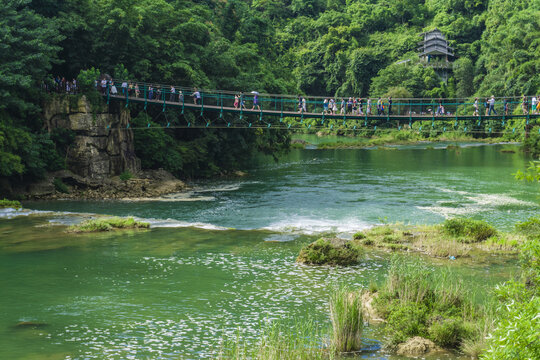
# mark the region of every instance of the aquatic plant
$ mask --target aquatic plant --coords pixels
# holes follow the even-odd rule
[[[110,218],[102,218],[87,220],[79,224],[71,226],[66,230],[69,232],[98,232],[109,231],[119,229],[149,229],[149,223],[137,221],[132,218],[126,218],[112,217]]]
[[[344,287],[331,291],[330,302],[329,301],[330,310],[330,317],[332,324],[331,344],[334,350],[338,352],[348,352],[360,350],[362,344],[361,337],[363,330],[363,321],[362,310],[361,293],[352,291]]]
[[[0,200],[0,209],[3,208],[8,208],[19,209],[22,207],[19,201],[13,200],[12,200],[5,199],[5,198]]]
[[[460,241],[467,242],[478,242],[483,241],[496,234],[496,229],[485,221],[462,218],[454,218],[452,219],[448,219],[444,222],[443,227],[446,233],[455,236],[461,236]]]
[[[358,263],[362,254],[362,248],[353,242],[341,239],[331,239],[321,238],[301,249],[301,250],[296,262],[307,264],[316,265],[350,265]]]
[[[393,224],[378,226],[362,232],[365,238],[352,241],[363,246],[373,246],[394,251],[412,251],[421,252],[435,257],[456,258],[468,256],[477,253],[497,251],[504,252],[517,252],[518,245],[525,240],[525,236],[518,233],[497,232],[482,242],[478,242],[474,237],[450,234],[443,225],[414,225]],[[493,233],[494,229],[490,225],[485,229],[480,227],[474,235],[482,237],[489,233]]]
[[[379,295],[373,302],[376,310],[387,322],[385,330],[388,336],[389,345],[394,346],[405,341],[409,338],[416,336],[428,338],[438,345],[443,347],[456,349],[467,339],[475,339],[479,336],[475,328],[477,322],[481,320],[484,315],[484,309],[474,303],[474,295],[450,269],[433,269],[427,266],[418,259],[411,261],[399,256],[394,256],[385,282],[379,290]]]
[[[259,340],[256,344],[251,345],[240,339],[240,335],[237,334],[236,339],[224,341],[223,340],[216,355],[216,359],[231,359],[240,360],[247,359],[270,360],[303,360],[334,359],[333,351],[326,348],[321,340],[323,338],[321,328],[308,319],[307,321],[296,321],[292,324],[288,324],[283,322],[273,322],[264,327]]]

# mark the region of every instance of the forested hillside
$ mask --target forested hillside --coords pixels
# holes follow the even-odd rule
[[[46,170],[61,168],[66,134],[42,134],[39,113],[43,96],[38,85],[57,75],[71,79],[77,77],[82,70],[94,68],[99,72],[141,81],[178,84],[182,86],[277,93],[344,96],[378,96],[393,93],[418,97],[465,97],[476,95],[516,96],[540,91],[540,0],[256,0],[252,1],[180,0],[56,0],[24,1],[5,0],[0,5],[0,176],[39,176]],[[152,130],[138,136],[138,154],[146,167],[164,167],[179,176],[206,176],[237,167],[255,150],[273,154],[287,146],[288,134],[277,131],[238,130],[227,132],[217,130],[179,131]],[[418,63],[417,49],[421,31],[438,28],[446,35],[457,56],[453,75],[445,85],[432,70]],[[146,124],[145,113],[134,107],[133,115]],[[408,59],[405,64],[395,64]]]

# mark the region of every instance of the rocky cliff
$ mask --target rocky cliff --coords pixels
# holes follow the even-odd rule
[[[72,130],[75,134],[75,140],[68,150],[66,162],[67,168],[75,174],[88,179],[103,179],[129,171],[136,175],[141,169],[140,161],[135,155],[133,133],[127,126],[130,120],[130,112],[118,103],[113,103],[109,106],[105,106],[97,111],[89,103],[83,95],[79,98],[56,98],[44,106],[44,115],[46,127],[50,131],[56,128],[63,128]]]

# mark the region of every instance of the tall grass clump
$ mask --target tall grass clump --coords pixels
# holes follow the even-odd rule
[[[228,359],[241,360],[248,359],[271,360],[305,360],[334,359],[333,352],[325,348],[321,340],[323,338],[321,330],[316,324],[311,321],[296,321],[292,326],[289,324],[274,322],[264,328],[259,340],[256,344],[251,345],[241,340],[238,334],[235,340],[223,342],[216,357],[218,359]]]
[[[480,335],[475,328],[484,315],[483,309],[474,303],[474,295],[449,268],[433,269],[422,263],[420,259],[414,260],[408,260],[402,257],[393,256],[386,280],[378,292],[379,296],[374,301],[375,310],[387,321],[385,331],[388,336],[388,342],[391,347],[403,342],[412,337],[419,336],[429,339],[441,347],[459,349],[465,340],[476,340]]]
[[[330,317],[332,325],[331,343],[333,349],[337,352],[348,352],[360,350],[362,345],[361,338],[363,330],[363,321],[362,310],[361,293],[350,291],[346,288],[342,287],[332,292],[330,299]]]
[[[137,221],[132,218],[126,218],[113,217],[109,218],[102,218],[87,220],[79,224],[75,225],[69,227],[67,231],[80,233],[87,232],[99,232],[110,231],[118,229],[147,229],[151,226],[149,223]]]
[[[465,242],[481,242],[493,236],[497,233],[494,227],[484,221],[462,218],[454,218],[452,219],[448,219],[444,222],[443,227],[444,231],[450,235],[461,237],[460,241]]]

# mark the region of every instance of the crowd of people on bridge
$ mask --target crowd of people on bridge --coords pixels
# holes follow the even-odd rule
[[[348,97],[336,98],[330,97],[307,101],[305,96],[298,95],[296,102],[298,113],[308,113],[308,105],[315,103],[317,107],[322,105],[322,114],[326,115],[387,116],[393,115],[393,102],[392,97],[384,98],[378,97],[374,106],[372,98]],[[112,78],[106,76],[95,80],[94,87],[104,95],[125,96],[154,100],[174,102],[184,102],[184,92],[173,85],[165,85],[141,84],[130,81],[115,82]],[[511,115],[511,102],[506,98],[502,100],[502,108],[496,109],[496,105],[501,103],[492,96],[482,101],[478,97],[474,99],[472,116],[478,116],[482,115],[488,116],[502,114]],[[41,87],[48,92],[54,91],[60,93],[76,94],[79,90],[76,78],[68,81],[65,77],[56,76],[52,83],[42,82]],[[262,111],[262,107],[258,92],[254,91],[247,95],[241,92],[234,95],[233,108],[237,109]],[[524,115],[540,113],[539,96],[528,97],[523,95],[521,101],[521,110]],[[446,111],[443,99],[439,99],[438,104],[433,108],[428,104],[422,104],[420,115],[449,116],[452,112]],[[195,87],[185,95],[192,97],[193,104],[202,105],[203,94]],[[408,114],[417,114],[411,107],[418,108],[419,104],[413,103],[400,104],[404,109],[408,109]],[[446,104],[455,108],[458,104]],[[247,101],[253,106],[248,108]],[[402,116],[405,111],[401,111]]]

